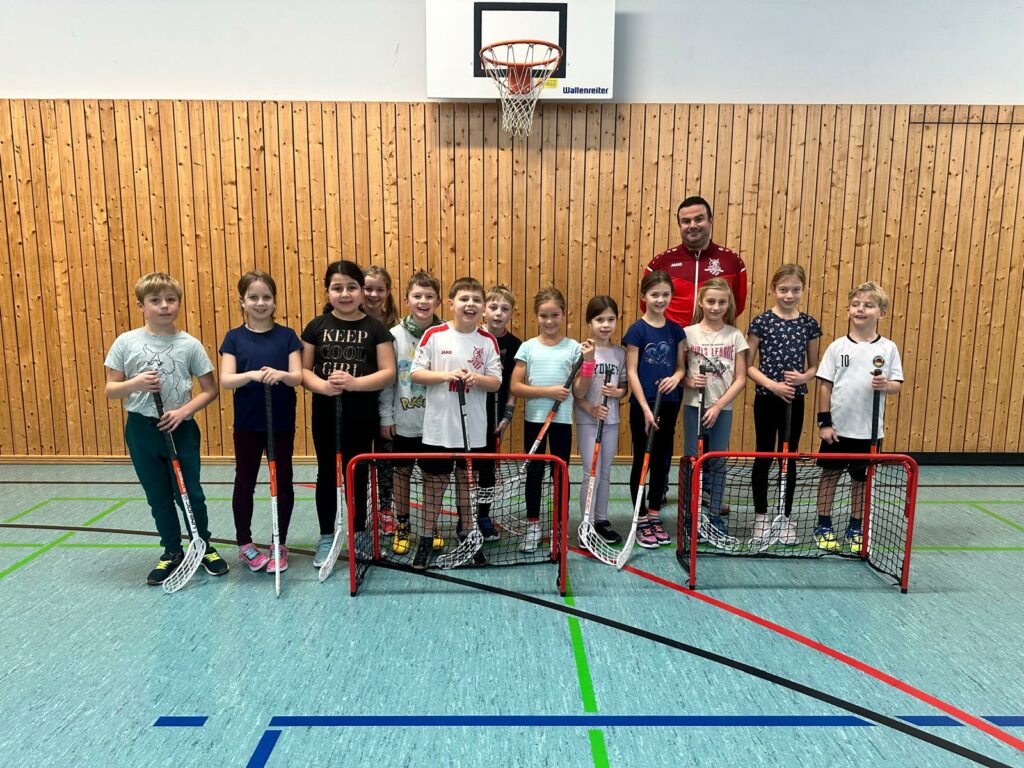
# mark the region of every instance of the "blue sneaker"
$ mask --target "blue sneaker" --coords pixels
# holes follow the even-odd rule
[[[319,539],[315,549],[315,553],[313,559],[313,567],[318,568],[326,562],[329,553],[333,542],[334,534],[323,534]]]
[[[819,549],[828,552],[839,552],[843,547],[843,541],[837,537],[832,527],[819,526],[814,529],[814,540]]]
[[[845,532],[845,539],[850,542],[851,553],[857,555],[861,553],[863,546],[863,538],[862,529],[859,527],[855,528],[848,526]]]

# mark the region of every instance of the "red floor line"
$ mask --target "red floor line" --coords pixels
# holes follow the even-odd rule
[[[675,583],[649,572],[627,565],[623,569],[652,582],[708,604],[751,622],[835,659],[942,711],[954,718],[983,732],[1001,741],[1019,751],[1024,752],[1024,740],[1019,739],[988,722],[911,685],[851,656],[781,625],[730,604]],[[592,557],[590,553],[575,547],[570,547],[570,551],[583,556]]]

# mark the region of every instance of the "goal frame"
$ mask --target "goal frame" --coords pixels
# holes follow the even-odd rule
[[[373,523],[381,516],[377,498],[377,462],[400,460],[449,459],[464,460],[468,457],[473,462],[492,460],[496,462],[529,460],[550,462],[552,475],[552,497],[555,507],[551,513],[550,562],[557,564],[556,587],[563,598],[567,593],[568,519],[569,496],[569,471],[565,460],[551,454],[451,452],[409,453],[392,453],[372,452],[355,455],[346,466],[346,496],[348,512],[347,529],[350,596],[356,596],[360,582],[357,572],[357,565],[373,565],[387,562],[381,555],[382,546],[380,526]],[[356,468],[360,462],[370,462],[370,486],[373,490],[367,501],[367,525],[372,528],[372,541],[373,551],[371,560],[361,560],[352,554],[356,552],[354,523],[355,515],[354,493]],[[521,482],[525,488],[525,471]]]
[[[682,456],[679,463],[678,486],[678,519],[677,558],[688,572],[687,585],[690,590],[696,589],[696,580],[698,545],[699,507],[701,503],[699,485],[705,464],[716,459],[785,459],[790,462],[806,462],[820,459],[868,462],[864,493],[863,531],[865,543],[857,557],[872,568],[894,579],[902,594],[908,593],[911,555],[919,476],[918,464],[910,455],[895,453],[871,453],[767,452],[748,452],[718,451],[705,453],[699,457]],[[902,465],[907,474],[907,499],[903,514],[907,525],[901,578],[897,579],[876,567],[871,561],[869,532],[872,518],[872,485],[875,465],[881,463]],[[685,489],[686,467],[691,464],[689,494]],[[684,499],[690,499],[690,510],[685,509]],[[688,515],[690,532],[684,530]]]

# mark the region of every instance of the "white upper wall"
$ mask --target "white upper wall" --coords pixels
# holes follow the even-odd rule
[[[624,102],[1024,104],[1024,0],[731,0],[723,2],[684,0],[617,0],[614,101]],[[425,101],[425,12],[421,0],[0,0],[0,98],[173,98]]]

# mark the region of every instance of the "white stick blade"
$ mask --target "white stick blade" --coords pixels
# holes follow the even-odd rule
[[[342,531],[339,528],[336,532],[329,552],[326,559],[319,569],[319,580],[321,584],[330,577],[340,556]]]
[[[598,560],[613,567],[617,565],[620,551],[612,547],[600,537],[592,523],[585,521],[580,524],[578,531],[580,543]]]
[[[483,537],[480,531],[474,528],[467,535],[453,551],[438,556],[435,561],[438,568],[445,569],[456,568],[468,562],[481,548],[483,544]]]
[[[198,569],[206,550],[206,542],[202,539],[197,537],[192,539],[181,564],[163,583],[163,588],[166,593],[173,593],[185,586]]]

